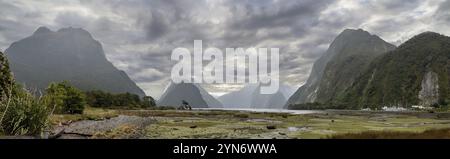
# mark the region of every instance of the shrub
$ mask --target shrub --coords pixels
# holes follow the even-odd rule
[[[49,112],[47,108],[41,99],[37,99],[30,93],[17,85],[14,88],[16,93],[9,96],[9,98],[5,98],[5,100],[0,101],[0,111],[2,116],[0,118],[0,127],[4,134],[11,135],[35,135],[41,133],[46,127],[48,122]]]
[[[63,82],[61,83],[54,83],[50,84],[48,88],[46,90],[46,94],[44,98],[46,105],[50,108],[52,108],[52,112],[56,113],[69,114],[82,114],[85,106],[86,105],[86,101],[84,93],[78,89],[72,86],[67,82]]]

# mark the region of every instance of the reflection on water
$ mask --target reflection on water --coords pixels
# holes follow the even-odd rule
[[[318,113],[322,113],[325,111],[315,110],[295,110],[277,109],[259,109],[241,108],[195,108],[195,110],[221,110],[238,111],[255,112],[260,112],[277,113],[281,113],[298,114],[311,114]]]

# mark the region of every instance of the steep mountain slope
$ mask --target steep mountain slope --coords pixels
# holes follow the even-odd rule
[[[377,36],[360,29],[358,30],[346,29],[333,41],[325,54],[314,63],[310,76],[305,85],[299,88],[290,98],[285,106],[286,108],[290,105],[316,102],[321,103],[333,103],[338,96],[355,82],[356,78],[365,71],[372,60],[392,50],[396,47],[386,42]]]
[[[31,88],[44,89],[52,82],[57,82],[65,80],[69,81],[75,86],[83,90],[102,90],[114,93],[123,93],[127,92],[144,96],[145,94],[127,75],[126,73],[115,68],[106,58],[102,46],[98,41],[94,40],[90,33],[82,29],[72,28],[64,28],[54,32],[43,26],[36,30],[32,36],[13,43],[5,52],[10,60],[12,70],[18,82],[22,83],[26,86]]]
[[[357,81],[357,82],[342,95],[343,97],[340,101],[345,104],[351,103],[357,108],[379,108],[383,106],[394,106],[409,107],[413,105],[433,106],[442,105],[448,105],[450,101],[450,37],[431,32],[425,32],[414,37],[403,44],[397,49],[377,59],[371,63],[370,67]]]
[[[204,99],[207,104],[209,108],[223,108],[223,106],[221,102],[213,96],[206,91],[203,87],[198,84],[195,84],[199,90],[202,97]]]
[[[280,84],[280,86],[279,90],[283,95],[286,99],[286,100],[295,93],[298,88],[294,87],[288,85]]]

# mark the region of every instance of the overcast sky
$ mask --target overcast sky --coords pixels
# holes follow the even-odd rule
[[[170,61],[170,52],[177,47],[187,47],[193,45],[193,40],[203,40],[204,45],[217,47],[222,49],[228,47],[262,47],[269,48],[276,47],[280,48],[280,75],[283,82],[294,87],[302,85],[307,79],[313,62],[324,53],[334,37],[346,28],[361,28],[379,36],[387,41],[397,45],[417,34],[426,31],[434,31],[450,36],[450,1],[440,0],[292,0],[56,0],[0,0],[0,49],[5,50],[13,42],[29,36],[40,26],[46,26],[54,31],[64,27],[80,27],[86,29],[98,40],[102,43],[108,59],[117,67],[127,72],[130,77],[149,95],[158,97],[169,80],[171,67],[174,63]],[[226,92],[237,88],[226,85],[207,86],[207,90],[214,93]]]

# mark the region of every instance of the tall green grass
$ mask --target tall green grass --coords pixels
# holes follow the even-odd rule
[[[0,128],[1,134],[8,135],[38,135],[44,131],[48,124],[50,112],[46,105],[41,98],[36,98],[33,94],[19,86],[14,86],[14,93],[11,91],[8,96],[1,97],[0,104]]]

